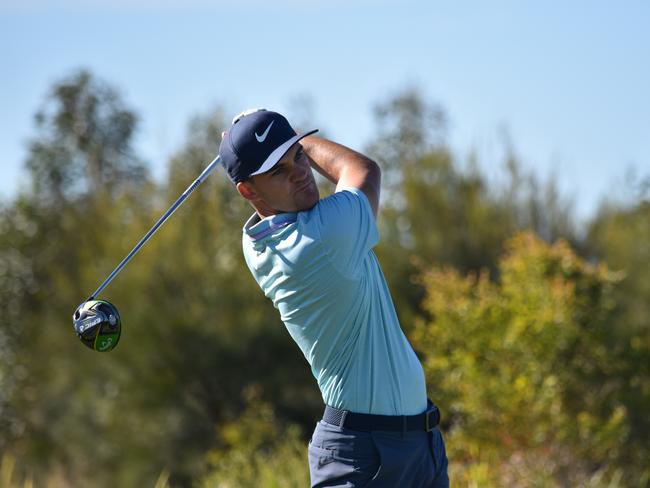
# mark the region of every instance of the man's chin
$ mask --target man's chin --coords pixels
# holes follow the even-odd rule
[[[304,197],[300,199],[297,206],[299,210],[297,211],[304,211],[309,210],[317,204],[319,200],[319,194],[317,190],[314,192],[309,192],[309,194],[304,195]]]

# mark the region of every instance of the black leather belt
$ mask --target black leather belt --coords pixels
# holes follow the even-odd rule
[[[440,422],[440,413],[438,407],[429,401],[429,406],[425,412],[421,414],[410,416],[391,416],[371,414],[364,414],[342,410],[326,405],[322,420],[328,423],[353,430],[369,432],[374,431],[424,431],[429,432],[435,428]]]

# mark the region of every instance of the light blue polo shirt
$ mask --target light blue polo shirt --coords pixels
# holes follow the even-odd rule
[[[323,199],[309,211],[280,214],[260,220],[256,213],[244,226],[243,248],[246,261],[256,281],[278,310],[287,329],[304,354],[318,383],[325,403],[331,406],[355,412],[388,415],[412,415],[422,413],[427,407],[425,381],[421,364],[401,329],[384,276],[372,248],[378,243],[379,235],[368,199],[360,189],[348,188]]]

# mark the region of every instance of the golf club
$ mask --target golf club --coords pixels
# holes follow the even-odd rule
[[[116,307],[107,301],[95,299],[120,272],[153,235],[186,199],[207,177],[221,159],[217,156],[158,220],[153,226],[117,266],[97,289],[92,293],[88,299],[78,306],[73,316],[73,326],[80,340],[87,346],[95,351],[106,352],[112,350],[118,343],[121,332],[121,319]]]

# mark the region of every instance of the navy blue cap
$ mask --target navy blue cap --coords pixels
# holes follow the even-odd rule
[[[269,171],[286,153],[300,139],[316,132],[317,129],[301,134],[297,134],[284,116],[278,113],[264,109],[258,109],[245,112],[233,120],[233,125],[224,135],[219,150],[219,154],[222,162],[231,179],[236,183],[247,179],[252,176]]]

